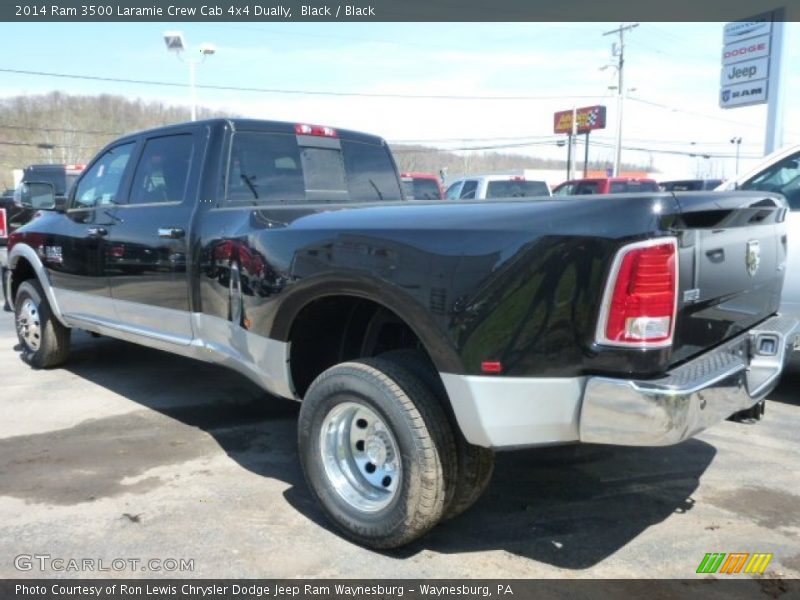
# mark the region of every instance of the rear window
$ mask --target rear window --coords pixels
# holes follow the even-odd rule
[[[610,193],[644,192],[654,192],[658,191],[658,185],[654,182],[650,182],[630,181],[628,182],[611,182],[609,190]]]
[[[39,168],[33,167],[24,170],[23,181],[26,182],[49,183],[53,185],[56,195],[63,196],[71,186],[74,181],[77,177],[72,177],[68,183],[66,172],[63,168]]]
[[[426,178],[403,178],[403,189],[405,197],[420,200],[437,200],[442,199],[441,191],[436,181]]]
[[[313,202],[367,202],[401,199],[401,191],[395,169],[387,148],[380,145],[328,138],[314,138],[289,134],[243,132],[234,135],[226,180],[226,198],[229,203],[250,205]]]
[[[549,191],[546,183],[542,181],[509,180],[503,181],[493,181],[489,182],[487,187],[486,198],[532,197],[537,196],[549,196]]]

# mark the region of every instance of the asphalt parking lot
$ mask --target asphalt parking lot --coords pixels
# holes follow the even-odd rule
[[[70,362],[62,369],[34,372],[18,358],[12,315],[0,312],[0,577],[105,576],[109,573],[42,571],[35,562],[29,571],[19,571],[14,559],[21,555],[48,555],[52,558],[127,559],[194,559],[194,571],[177,574],[127,569],[115,574],[126,577],[170,575],[201,577],[545,577],[692,577],[706,552],[767,552],[775,554],[763,578],[800,577],[800,361],[796,360],[768,402],[765,419],[757,424],[724,423],[675,448],[638,449],[597,446],[551,448],[500,454],[491,488],[470,512],[440,526],[422,540],[398,552],[380,553],[365,550],[335,535],[308,494],[296,455],[296,403],[271,398],[234,372],[110,339],[75,333]]]

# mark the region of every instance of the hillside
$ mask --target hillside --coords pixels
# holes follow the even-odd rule
[[[91,96],[66,95],[57,91],[44,95],[18,96],[0,99],[0,186],[9,187],[13,184],[12,171],[34,163],[87,163],[102,146],[125,133],[188,120],[190,112],[186,108],[139,100],[130,100],[121,96],[106,94]],[[527,155],[486,151],[457,153],[423,146],[391,145],[401,171],[419,171],[438,172],[443,168],[450,176],[461,173],[501,171],[523,169],[565,169],[565,161],[539,158]],[[231,115],[200,108],[198,114],[200,118]],[[590,163],[590,169],[602,169],[610,165],[605,163]],[[626,165],[626,170],[648,170],[642,166]]]

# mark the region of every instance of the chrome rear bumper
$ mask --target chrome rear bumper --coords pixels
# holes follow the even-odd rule
[[[637,446],[658,446],[678,443],[739,411],[752,407],[775,387],[785,364],[798,341],[798,322],[792,318],[779,316],[767,320],[756,328],[735,338],[718,348],[677,368],[661,379],[636,381],[602,377],[589,377],[586,382],[579,420],[579,438],[582,442]]]

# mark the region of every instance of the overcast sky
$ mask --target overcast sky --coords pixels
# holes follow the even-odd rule
[[[161,35],[167,29],[182,29],[191,49],[206,41],[215,44],[218,52],[198,68],[198,84],[325,92],[442,96],[526,96],[522,99],[387,98],[273,93],[202,89],[197,92],[201,104],[247,116],[318,123],[368,131],[394,141],[412,140],[453,148],[533,144],[527,147],[500,149],[546,157],[564,157],[565,150],[546,137],[553,135],[553,111],[601,103],[608,104],[609,129],[593,134],[592,158],[611,159],[613,136],[616,102],[609,85],[617,85],[614,69],[599,70],[611,61],[610,44],[617,38],[601,34],[620,25],[597,23],[542,24],[538,23],[485,24],[415,23],[379,24],[328,23],[132,24],[1,24],[0,30],[0,68],[184,83],[188,82],[188,68],[165,50]],[[702,154],[733,154],[730,137],[742,137],[742,170],[763,153],[766,106],[722,110],[718,108],[722,23],[643,23],[626,37],[625,88],[635,88],[624,108],[624,144],[652,151],[625,150],[623,160],[653,165],[667,176],[694,176],[698,170],[732,177],[733,159],[706,159],[660,153],[664,150]],[[42,93],[54,90],[85,94],[109,93],[188,105],[189,89],[2,73],[0,94]],[[800,95],[800,23],[787,24],[787,99]],[[800,113],[787,101],[784,143],[800,144]]]

